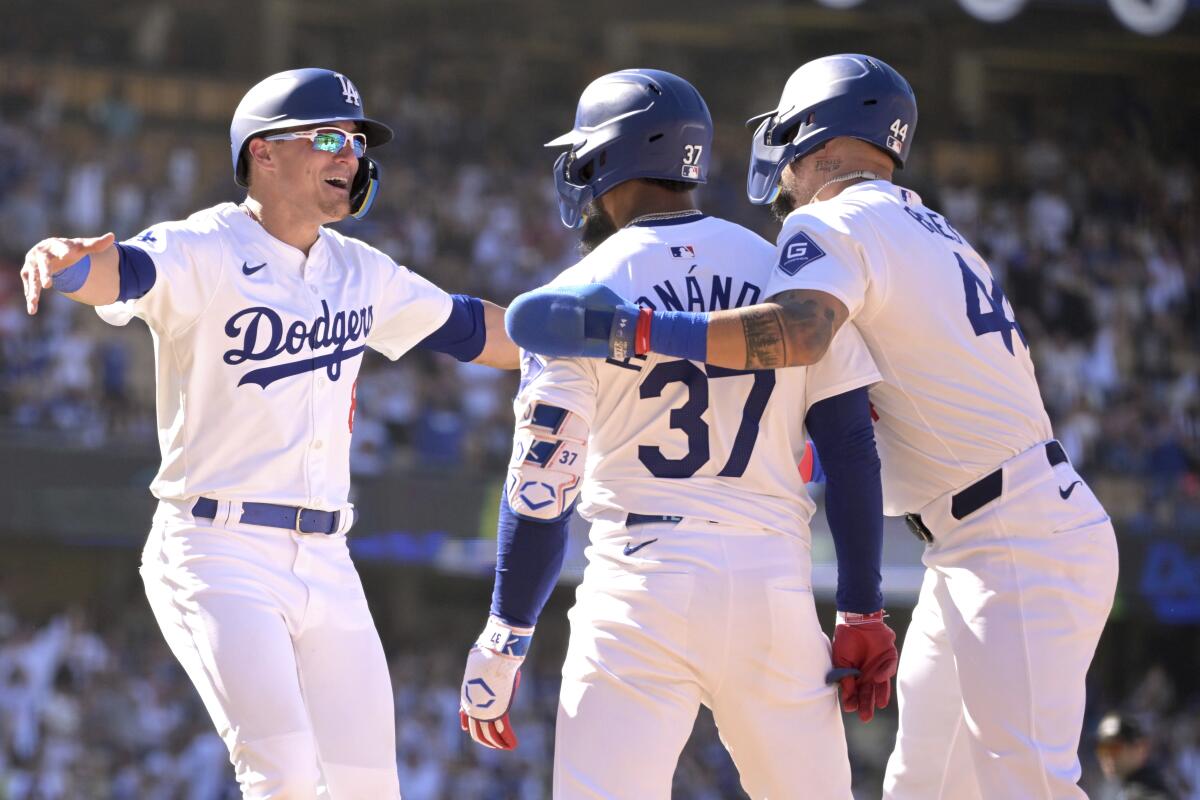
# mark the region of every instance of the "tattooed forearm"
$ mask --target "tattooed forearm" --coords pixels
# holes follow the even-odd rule
[[[779,308],[779,318],[783,326],[787,357],[783,366],[797,366],[815,363],[824,355],[837,329],[846,316],[845,308],[835,297],[822,292],[798,290],[785,292],[775,297],[772,304]]]
[[[743,369],[772,369],[787,366],[787,345],[782,308],[772,303],[746,308],[741,317],[746,343],[746,363]]]
[[[779,294],[760,304],[733,309],[710,312],[709,319],[706,363],[736,370],[767,370],[812,364],[823,357],[837,329],[846,319],[847,311],[844,305],[832,295],[817,290],[791,290]]]

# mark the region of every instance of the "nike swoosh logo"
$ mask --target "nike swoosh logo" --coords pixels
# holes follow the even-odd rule
[[[266,266],[266,262],[252,267],[248,265],[248,262],[243,262],[241,269],[243,273],[248,276],[254,274]]]
[[[623,552],[625,556],[631,556],[648,545],[659,540],[656,538],[641,543],[635,546],[628,544],[624,546]]]
[[[1076,486],[1081,484],[1081,480],[1076,480],[1065,489],[1060,487],[1059,490],[1060,497],[1065,500],[1069,498]]]

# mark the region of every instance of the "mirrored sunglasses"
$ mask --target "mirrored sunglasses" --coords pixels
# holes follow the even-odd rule
[[[283,141],[299,139],[306,139],[311,141],[313,150],[328,152],[334,154],[340,153],[349,139],[356,158],[363,158],[367,147],[367,139],[364,133],[352,133],[336,128],[319,128],[311,131],[299,131],[276,134],[264,137],[265,141]]]

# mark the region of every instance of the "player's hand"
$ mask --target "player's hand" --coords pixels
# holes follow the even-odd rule
[[[840,683],[840,696],[843,711],[856,713],[865,722],[872,720],[876,708],[885,708],[890,700],[891,680],[897,671],[898,657],[894,632],[884,621],[886,613],[882,610],[871,614],[839,613],[832,648],[833,669],[826,680]]]
[[[460,725],[478,743],[494,749],[511,750],[517,748],[518,740],[509,720],[509,711],[520,681],[520,671],[534,628],[515,628],[494,617],[490,617],[488,624],[469,652],[460,694]]]
[[[540,288],[518,296],[507,309],[505,323],[510,338],[521,348],[541,355],[555,357],[582,357],[627,359],[648,349],[648,342],[639,350],[635,344],[640,309],[622,298],[606,286],[592,284],[581,286]]]
[[[99,237],[83,238],[52,238],[41,241],[27,252],[21,274],[28,314],[36,315],[42,291],[53,287],[53,277],[86,256],[101,252],[111,246],[115,237],[111,232]]]

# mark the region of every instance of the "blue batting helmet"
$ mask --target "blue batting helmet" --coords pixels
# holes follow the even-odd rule
[[[909,152],[917,121],[917,108],[915,96],[907,80],[878,58],[857,54],[839,54],[816,59],[801,66],[787,81],[777,108],[752,118],[747,124],[756,125],[747,184],[747,194],[753,204],[769,204],[776,196],[782,171],[791,162],[806,155],[823,143],[836,137],[852,137],[875,145],[891,156],[899,168],[903,167]]]
[[[240,186],[247,186],[248,166],[245,157],[245,148],[250,139],[270,132],[300,126],[337,122],[356,122],[367,138],[368,148],[385,144],[393,138],[393,131],[382,123],[364,116],[361,97],[355,85],[343,74],[320,68],[304,68],[277,73],[266,78],[251,88],[241,100],[231,121],[230,138],[235,180]],[[350,193],[352,214],[359,218],[365,215],[377,193],[378,166],[372,159],[363,156]]]
[[[709,167],[713,127],[709,110],[697,90],[682,78],[667,72],[653,69],[630,69],[608,74],[592,82],[579,98],[573,130],[547,143],[547,147],[568,147],[553,166],[561,217],[567,228],[580,226],[583,208],[619,183],[636,178],[651,178],[705,184]]]

